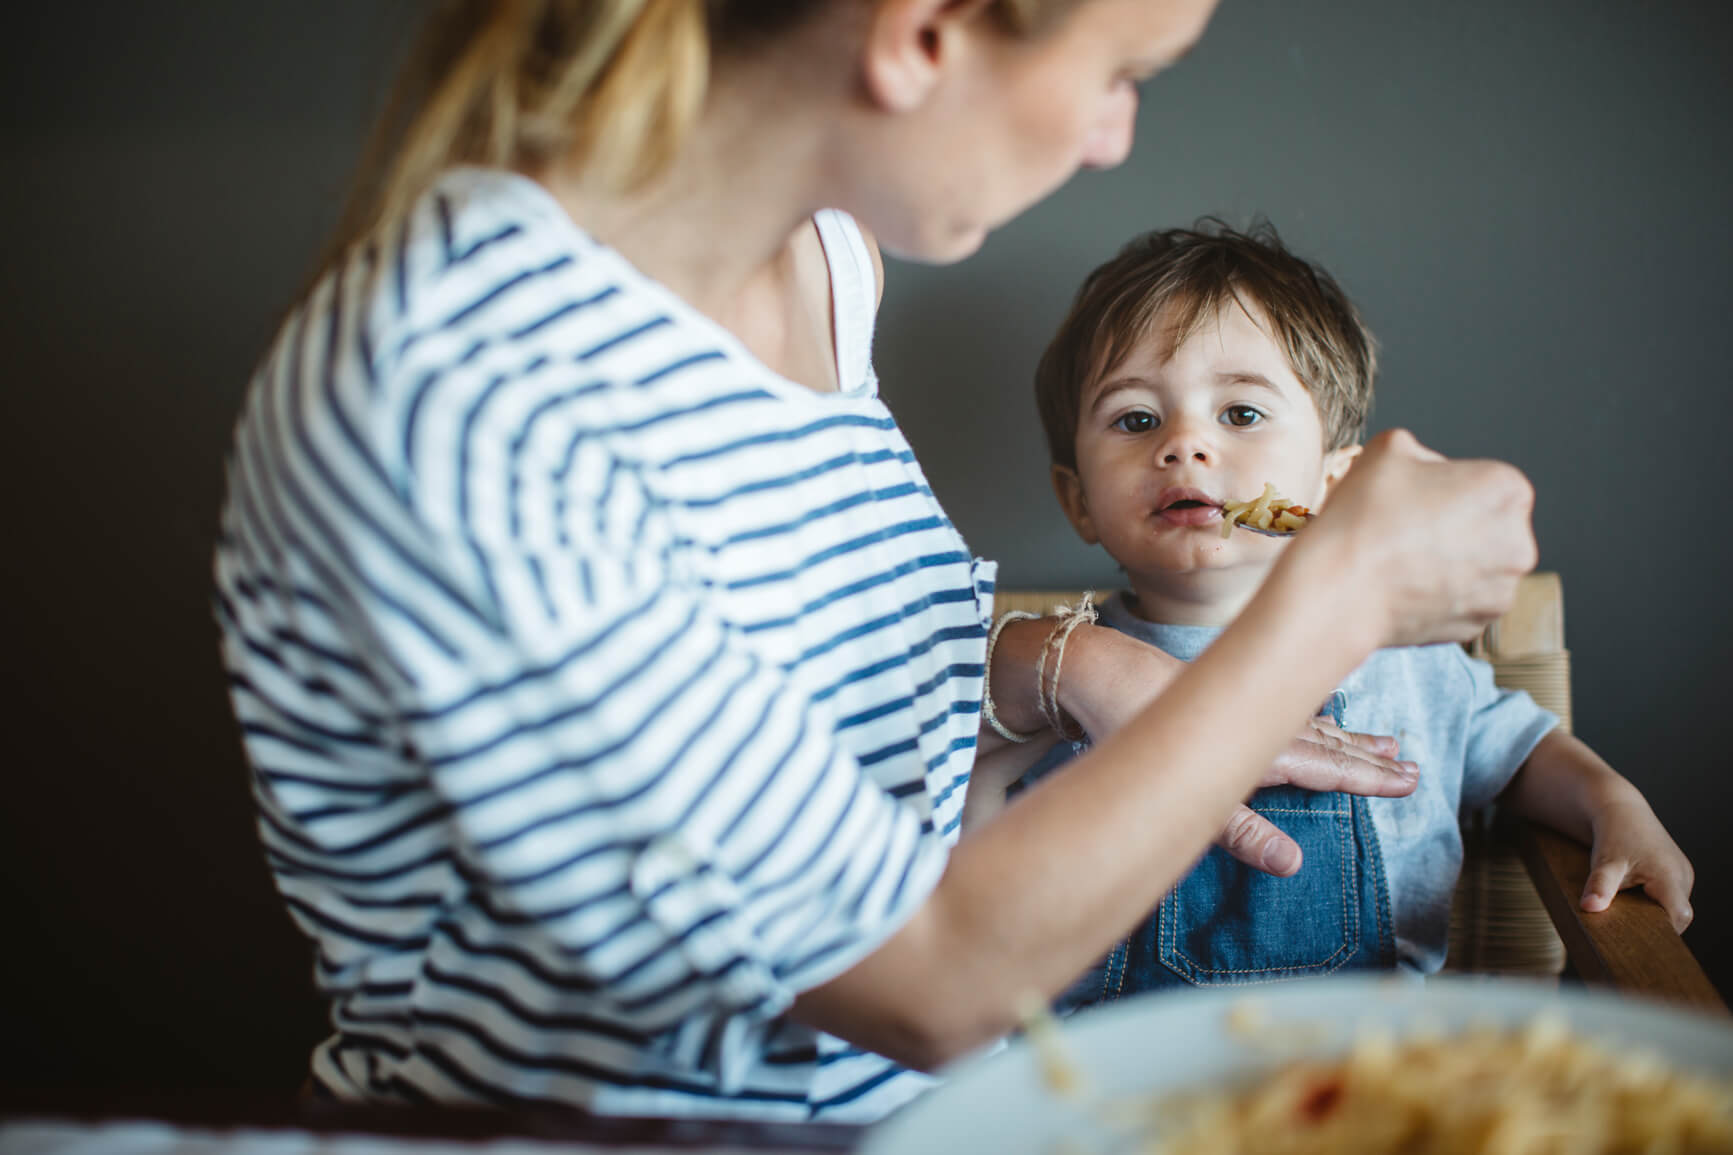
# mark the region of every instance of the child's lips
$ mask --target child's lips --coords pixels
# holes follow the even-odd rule
[[[1219,524],[1221,516],[1221,507],[1210,504],[1187,504],[1171,505],[1157,512],[1156,517],[1173,525],[1192,527]]]

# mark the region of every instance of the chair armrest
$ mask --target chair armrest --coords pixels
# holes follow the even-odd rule
[[[1729,1009],[1687,946],[1673,930],[1661,906],[1637,891],[1622,892],[1605,912],[1592,913],[1581,910],[1578,902],[1588,876],[1588,850],[1583,845],[1544,826],[1520,821],[1517,834],[1518,847],[1536,889],[1566,948],[1569,966],[1584,983],[1670,1001],[1726,1017]]]

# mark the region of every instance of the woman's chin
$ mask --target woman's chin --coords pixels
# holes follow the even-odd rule
[[[947,265],[959,262],[973,255],[981,249],[990,231],[984,226],[956,226],[942,230],[929,230],[905,243],[894,243],[882,236],[878,237],[881,248],[887,253],[901,260],[928,265]]]

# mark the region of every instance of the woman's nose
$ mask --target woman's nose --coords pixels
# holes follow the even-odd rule
[[[1138,97],[1137,89],[1128,83],[1120,90],[1115,91],[1083,147],[1082,166],[1093,169],[1108,169],[1121,164],[1129,155],[1133,144]]]

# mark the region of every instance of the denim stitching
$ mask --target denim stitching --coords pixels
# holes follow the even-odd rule
[[[1390,906],[1387,878],[1384,871],[1381,846],[1377,838],[1376,828],[1372,821],[1369,802],[1364,799],[1356,799],[1356,809],[1365,826],[1369,862],[1371,866],[1369,884],[1374,888],[1376,916],[1378,920],[1380,965],[1392,965],[1396,959],[1393,937],[1393,918]]]
[[[1177,948],[1177,916],[1169,918],[1167,912],[1178,891],[1177,885],[1169,894],[1169,903],[1164,903],[1158,916],[1158,933],[1162,946],[1163,963],[1187,983],[1198,986],[1209,985],[1196,976],[1275,974],[1309,975],[1332,972],[1341,967],[1358,950],[1359,924],[1358,902],[1350,903],[1348,875],[1355,863],[1344,853],[1340,871],[1343,932],[1344,943],[1319,962],[1296,965],[1225,969],[1204,967]],[[1353,804],[1350,799],[1349,809],[1312,810],[1289,808],[1269,808],[1257,812],[1263,814],[1325,815],[1339,819],[1352,817]],[[1351,822],[1337,822],[1339,844],[1349,841]],[[1183,962],[1193,973],[1189,974],[1168,962],[1168,957]],[[1350,910],[1352,914],[1352,926],[1350,930]]]

